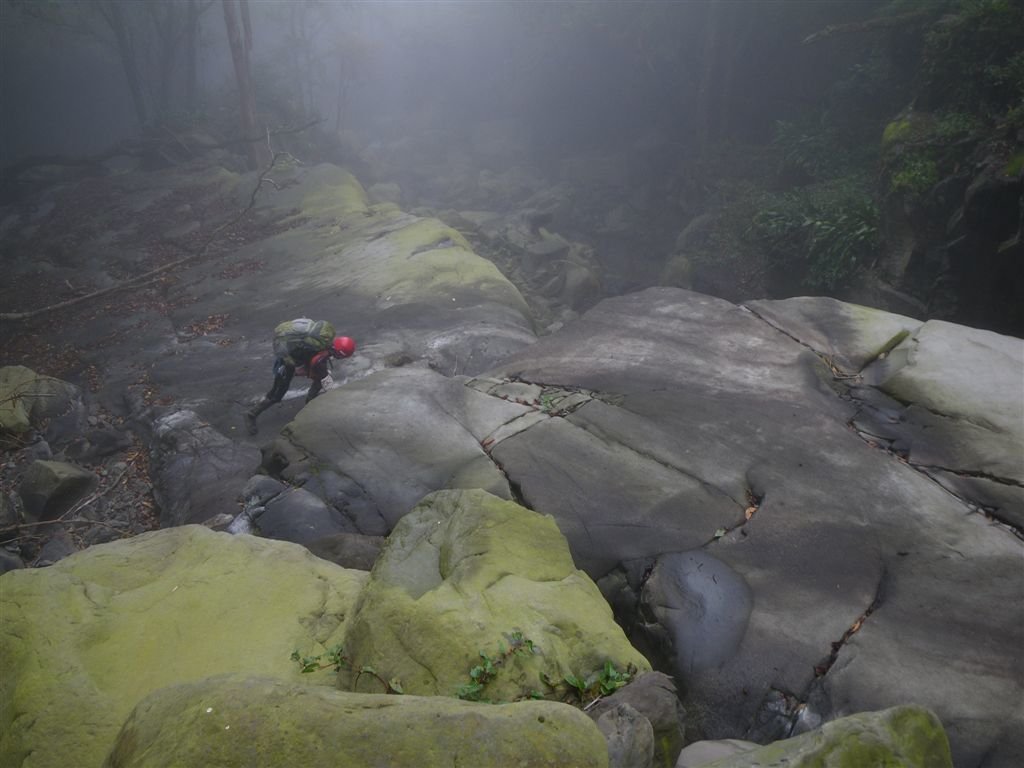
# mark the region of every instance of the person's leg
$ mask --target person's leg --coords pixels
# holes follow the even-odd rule
[[[294,375],[294,368],[279,358],[274,362],[274,382],[267,395],[244,414],[248,433],[254,435],[258,433],[257,417],[272,405],[281,401],[288,389]]]

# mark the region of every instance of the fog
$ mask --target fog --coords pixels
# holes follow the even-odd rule
[[[822,293],[919,316],[935,315],[1018,332],[1024,323],[1014,295],[991,297],[1020,278],[995,248],[1016,215],[1011,200],[983,248],[983,277],[967,297],[939,295],[934,284],[956,269],[935,223],[954,215],[962,200],[938,198],[940,210],[924,210],[925,186],[962,175],[970,151],[1006,164],[1014,145],[996,144],[996,128],[1017,97],[1014,25],[1001,18],[992,23],[961,0],[930,3],[785,0],[758,2],[214,2],[207,0],[51,2],[1,1],[0,6],[0,163],[5,196],[18,195],[17,172],[49,155],[100,156],[123,142],[229,143],[245,136],[224,9],[248,9],[254,131],[272,136],[271,150],[290,152],[303,163],[330,162],[350,168],[364,185],[398,184],[403,209],[541,211],[556,217],[552,230],[596,249],[608,294],[659,283],[685,286],[733,300]],[[942,153],[886,149],[882,134],[916,108],[953,121],[936,129]],[[804,221],[820,222],[829,242],[810,240],[800,230]],[[994,129],[959,143],[964,125]],[[991,13],[1013,14],[1012,6],[993,3]],[[785,237],[766,225],[781,216]],[[909,246],[901,231],[914,230]]]
[[[252,2],[252,69],[264,106],[284,98],[335,127],[390,136],[431,129],[451,131],[454,138],[464,138],[476,123],[512,118],[522,123],[524,146],[539,152],[561,148],[622,146],[658,129],[685,143],[703,72],[709,3]],[[1,97],[4,108],[2,156],[5,165],[30,154],[97,151],[138,131],[115,40],[102,15],[105,7],[120,4],[132,35],[147,101],[155,108],[160,34],[140,3],[45,3],[46,15],[27,4],[4,0]],[[747,134],[762,132],[798,97],[790,78],[802,71],[804,80],[813,81],[814,61],[800,56],[799,35],[823,22],[816,3],[803,3],[808,21],[777,39],[755,34],[728,66],[750,80],[725,108],[736,116],[736,128]],[[230,96],[233,75],[220,4],[205,2],[199,24],[198,71],[203,110],[217,110]],[[183,77],[185,53],[179,42],[172,77]],[[764,3],[760,14],[768,21],[787,4]],[[165,117],[175,117],[185,107],[178,98]],[[144,5],[166,5],[183,15],[185,1]],[[779,100],[775,110],[763,110],[773,91]],[[753,96],[758,114],[744,107]]]

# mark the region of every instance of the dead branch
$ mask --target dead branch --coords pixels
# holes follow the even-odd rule
[[[267,167],[261,172],[247,205],[238,215],[215,229],[197,250],[184,257],[132,278],[93,292],[44,307],[23,312],[0,313],[0,321],[21,321],[33,318],[59,309],[63,309],[132,287],[137,287],[145,281],[152,282],[152,278],[201,258],[209,247],[223,231],[239,222],[254,207],[257,195],[265,182],[272,183],[266,176],[271,170],[278,159],[288,154],[281,152],[273,155]]]
[[[853,34],[886,29],[891,29],[908,25],[913,22],[932,15],[932,11],[926,8],[918,11],[892,16],[875,17],[864,21],[833,25],[828,26],[810,35],[803,40],[802,44],[811,44],[840,35]]]
[[[184,139],[176,134],[167,125],[160,125],[160,129],[170,136],[170,139],[163,137],[142,138],[125,141],[99,153],[79,156],[58,154],[31,156],[0,169],[0,178],[9,180],[15,179],[23,172],[34,167],[50,165],[68,167],[99,167],[104,161],[118,156],[139,157],[145,156],[147,152],[169,140],[181,147],[192,156],[196,154],[186,143]],[[266,136],[271,137],[299,133],[323,121],[320,117],[299,126],[266,131]],[[261,136],[257,138],[234,138],[218,143],[201,145],[200,150],[220,149],[261,140],[265,137]]]

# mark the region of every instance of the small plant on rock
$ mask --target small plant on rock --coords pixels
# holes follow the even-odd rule
[[[571,673],[565,676],[564,680],[570,687],[574,695],[585,708],[596,701],[613,693],[630,682],[637,671],[633,665],[629,666],[626,671],[619,671],[610,659],[598,670],[583,678]]]
[[[339,644],[328,649],[325,653],[314,656],[302,656],[298,650],[294,650],[291,655],[291,660],[299,664],[301,668],[301,672],[305,674],[327,669],[339,670],[350,667],[350,660],[344,653],[343,646]]]
[[[478,652],[482,662],[470,668],[469,674],[470,680],[456,688],[456,696],[461,699],[472,701],[480,701],[487,684],[494,680],[500,670],[510,658],[517,655],[528,656],[538,652],[533,642],[527,638],[519,630],[506,635],[509,644],[499,643],[499,653],[493,657],[483,652]],[[531,698],[539,697],[535,696],[531,692]]]

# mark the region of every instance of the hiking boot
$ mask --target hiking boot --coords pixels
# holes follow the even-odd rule
[[[249,435],[257,435],[259,430],[256,420],[259,415],[274,403],[265,397],[250,409],[244,413],[244,419],[247,431]]]
[[[254,436],[258,434],[259,428],[256,421],[258,414],[252,410],[244,412],[243,416],[247,432],[249,435]]]

